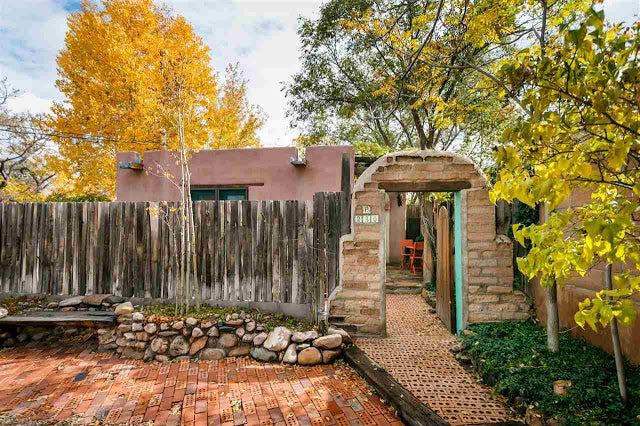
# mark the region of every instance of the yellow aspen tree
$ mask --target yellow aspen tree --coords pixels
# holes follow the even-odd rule
[[[45,125],[64,137],[54,137],[60,156],[51,166],[73,179],[73,191],[77,193],[93,192],[113,195],[115,184],[115,154],[119,151],[144,151],[161,149],[162,136],[165,131],[169,149],[178,149],[178,130],[169,117],[175,112],[165,98],[169,86],[177,77],[185,82],[185,105],[189,111],[184,120],[184,138],[187,150],[196,150],[208,146],[212,148],[225,147],[210,144],[216,121],[223,113],[218,97],[220,93],[217,77],[210,64],[211,59],[209,49],[185,19],[172,13],[168,8],[156,6],[152,0],[102,0],[100,4],[84,0],[80,10],[69,17],[65,45],[57,57],[59,79],[55,84],[64,96],[64,101],[55,103]],[[249,130],[250,136],[236,142],[238,147],[255,145],[257,140],[255,133],[259,125]],[[179,61],[180,67],[171,65]]]

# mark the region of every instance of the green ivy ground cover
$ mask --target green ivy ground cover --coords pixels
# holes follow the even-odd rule
[[[623,406],[620,400],[614,360],[613,356],[583,340],[573,337],[566,331],[561,332],[560,353],[552,354],[546,348],[546,329],[529,322],[519,323],[505,322],[503,323],[477,324],[470,327],[477,335],[463,336],[465,345],[464,354],[470,357],[482,379],[497,392],[507,397],[510,403],[523,413],[527,406],[532,405],[535,411],[547,418],[559,419],[561,424],[578,425],[591,424],[595,425],[640,424],[640,367],[633,367],[627,364],[625,369],[630,400],[628,406]],[[554,394],[553,384],[557,380],[570,380],[572,384],[566,397]]]

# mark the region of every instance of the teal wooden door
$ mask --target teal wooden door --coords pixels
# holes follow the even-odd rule
[[[455,278],[456,331],[458,333],[462,331],[463,327],[462,277],[462,255],[463,251],[462,242],[462,193],[459,191],[454,193],[454,280]]]

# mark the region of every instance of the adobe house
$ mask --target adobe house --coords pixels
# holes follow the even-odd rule
[[[298,158],[298,151],[295,147],[273,148],[256,148],[225,150],[202,150],[193,154],[190,166],[192,177],[192,200],[312,200],[315,192],[341,192],[342,155],[346,154],[349,159],[349,182],[354,182],[354,174],[365,171],[362,165],[368,165],[373,160],[356,158],[351,146],[317,146],[306,148],[304,159]],[[118,166],[116,180],[116,197],[118,201],[178,201],[180,197],[178,189],[161,174],[168,169],[176,178],[181,175],[175,163],[175,153],[168,151],[147,151],[142,159],[137,152],[119,152],[116,156]],[[399,204],[394,197],[386,203],[386,218],[388,222],[389,262],[399,263],[401,250],[398,242],[405,237],[405,204]]]
[[[358,334],[386,335],[385,278],[387,221],[383,220],[388,193],[403,192],[454,192],[455,208],[455,296],[456,330],[460,331],[470,323],[506,320],[520,320],[528,318],[528,305],[525,294],[513,288],[512,243],[508,236],[496,234],[495,206],[489,200],[487,178],[468,158],[448,152],[416,151],[388,154],[378,159],[358,178],[352,193],[351,233],[340,238],[340,284],[330,296],[332,321]]]
[[[203,150],[193,153],[190,163],[192,178],[192,200],[312,200],[315,192],[341,192],[342,155],[347,154],[349,158],[350,182],[353,182],[355,157],[351,146],[320,146],[307,148],[304,159],[299,159],[297,149],[293,147],[275,148],[256,148],[225,150]],[[137,152],[118,152],[116,158],[118,166],[116,181],[116,196],[118,201],[177,201],[181,198],[178,189],[166,178],[162,176],[164,169],[179,179],[180,171],[175,159],[175,153],[170,151],[147,151],[141,160]]]

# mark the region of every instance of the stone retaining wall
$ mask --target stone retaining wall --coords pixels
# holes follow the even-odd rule
[[[153,315],[147,318],[130,302],[108,295],[86,296],[97,304],[91,305],[81,298],[66,299],[58,304],[48,303],[46,310],[80,310],[91,309],[112,310],[116,316],[117,325],[103,328],[89,327],[5,327],[0,333],[0,338],[5,347],[32,341],[39,342],[57,341],[62,338],[78,336],[85,341],[97,335],[98,352],[115,351],[125,358],[165,362],[173,359],[196,358],[203,360],[218,360],[228,357],[248,356],[264,362],[282,362],[290,364],[311,365],[330,363],[342,354],[344,346],[352,342],[349,334],[342,329],[332,328],[322,335],[314,330],[294,332],[285,327],[277,327],[270,331],[256,318],[244,311],[227,315],[223,318],[216,315],[206,318],[188,318],[171,321],[156,321]]]

